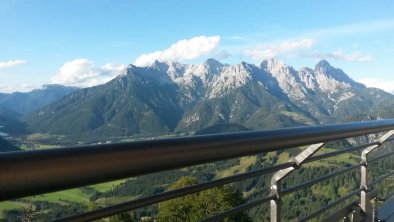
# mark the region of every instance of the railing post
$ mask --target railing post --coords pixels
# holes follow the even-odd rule
[[[358,206],[353,206],[353,207],[350,217],[351,217],[351,221],[354,222],[359,222],[360,220],[360,207]]]
[[[377,197],[377,190],[371,190],[368,186],[368,168],[367,170],[368,163],[367,158],[368,160],[368,154],[375,149],[380,146],[388,139],[394,134],[394,130],[391,130],[377,140],[378,144],[370,146],[364,149],[361,154],[361,184],[360,188],[362,189],[360,196],[360,205],[361,209],[365,216],[365,218],[367,222],[371,222],[375,220],[376,218],[376,213],[377,211],[375,201]]]
[[[375,202],[377,195],[377,190],[367,191],[363,191],[365,190],[361,191],[361,209],[363,212],[365,216],[365,221],[367,222],[371,222],[375,221],[376,217],[376,207]]]
[[[277,171],[272,177],[271,181],[270,192],[274,195],[274,199],[270,200],[270,222],[281,222],[281,207],[282,203],[281,196],[281,181],[292,172],[296,169],[300,167],[304,161],[318,151],[322,147],[324,146],[324,143],[319,143],[311,145],[289,161],[295,164],[291,167],[290,167]]]
[[[270,219],[271,221],[280,222],[281,220],[281,204],[282,206],[281,199],[281,181],[277,181],[276,184],[271,184],[271,193],[276,195],[274,200],[273,198],[270,202],[270,209],[271,207],[270,214]]]

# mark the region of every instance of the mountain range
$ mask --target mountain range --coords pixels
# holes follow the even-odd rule
[[[157,135],[181,132],[202,132],[206,129],[222,129],[227,125],[233,129],[244,130],[253,130],[278,127],[352,121],[365,119],[393,117],[394,96],[379,89],[369,88],[353,80],[340,69],[332,67],[327,61],[323,60],[317,63],[314,68],[302,68],[298,70],[280,61],[272,59],[264,61],[257,65],[243,62],[235,65],[223,64],[214,59],[208,59],[204,63],[195,65],[172,62],[158,62],[146,67],[138,67],[131,65],[114,79],[103,85],[76,90],[53,102],[27,115],[24,119],[30,131],[61,135],[85,137],[118,137],[134,135]]]
[[[7,109],[19,115],[25,115],[59,99],[65,95],[73,91],[79,89],[76,87],[72,87],[54,84],[46,84],[42,88],[33,90],[29,92],[0,93],[0,107]]]
[[[58,100],[62,97],[71,92],[79,88],[59,85],[44,85],[42,88],[33,90],[29,92],[0,93],[0,136],[15,135],[26,134],[26,124],[20,120],[21,117],[42,107],[50,103]]]

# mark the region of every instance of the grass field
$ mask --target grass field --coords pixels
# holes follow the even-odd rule
[[[121,180],[114,181],[98,184],[90,186],[92,188],[96,190],[97,191],[102,192],[106,192],[110,190],[116,186],[125,182],[127,180],[123,179]]]
[[[252,166],[257,161],[257,157],[255,156],[248,156],[246,157],[241,157],[238,165],[233,166],[225,170],[218,172],[218,175],[217,173],[216,178],[221,178],[233,175],[239,173],[243,173],[247,171],[248,167]]]
[[[82,191],[81,189],[77,188],[76,189],[72,189],[63,191],[55,192],[42,195],[38,195],[33,197],[26,198],[26,199],[35,200],[45,201],[54,202],[68,201],[77,202],[88,202],[89,200],[89,195],[83,192]]]
[[[357,155],[350,153],[346,153],[337,156],[331,157],[313,162],[304,164],[303,166],[306,167],[339,167],[344,165],[342,164],[350,164],[354,165],[360,162],[360,157]],[[263,160],[269,161],[268,160],[273,158],[277,158],[276,164],[279,164],[288,162],[292,157],[287,152],[283,152],[278,155],[278,152],[274,151],[276,152],[270,152],[266,154],[263,158]],[[323,147],[317,152],[313,155],[317,155],[336,151],[336,149]],[[300,149],[304,149],[308,147],[303,147]]]
[[[293,119],[294,120],[299,122],[303,122],[308,125],[311,125],[316,124],[308,117],[307,117],[304,115],[294,112],[283,111],[281,112],[280,113],[288,117]]]
[[[290,157],[289,153],[285,152],[281,152],[283,153],[279,154],[277,162],[277,164],[280,164],[288,162]]]
[[[304,166],[307,167],[326,167],[330,166],[335,167],[340,167],[344,165],[345,164],[350,164],[355,165],[360,162],[360,157],[354,154],[350,153],[347,153],[332,157],[331,157],[321,160],[305,164]],[[333,148],[326,148],[324,147],[319,150],[315,155],[337,151]]]
[[[60,203],[66,201],[76,202],[81,203],[85,203],[89,202],[90,195],[83,192],[80,188],[71,189],[57,192],[50,193],[42,195],[33,196],[33,197],[24,198],[25,200],[46,201],[56,203]],[[19,209],[29,206],[25,203],[14,201],[5,201],[0,203],[0,217],[2,219],[3,211],[8,210]],[[105,192],[110,190],[114,187],[124,182],[126,180],[119,180],[115,181],[88,186],[99,192]],[[116,203],[120,200],[114,200],[108,199],[110,200],[104,200],[109,203]],[[133,199],[133,197],[125,197],[126,200]]]
[[[138,196],[121,196],[123,197],[118,197],[100,198],[95,201],[95,203],[96,205],[104,207],[105,206],[109,206],[121,203],[132,200],[138,198]]]
[[[82,192],[82,190],[78,188],[74,188],[76,189],[73,189],[62,191],[45,194],[32,197],[29,197],[29,199],[46,201],[53,202],[69,201],[76,202],[88,202],[89,200],[90,195],[86,193]],[[99,192],[104,192],[108,191],[117,185],[118,185],[124,182],[126,180],[116,180],[118,181],[114,181],[88,186]]]
[[[3,201],[5,202],[0,202],[0,218],[4,218],[3,211],[7,210],[20,209],[21,209],[28,206],[27,204],[14,201]]]

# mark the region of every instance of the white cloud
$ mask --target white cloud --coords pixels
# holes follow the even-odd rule
[[[28,92],[38,87],[25,83],[24,83],[20,85],[4,85],[0,84],[0,92],[5,93],[20,92]]]
[[[28,92],[33,90],[37,88],[36,86],[28,84],[29,83],[22,83],[19,88],[18,91],[23,92]]]
[[[337,49],[337,50],[331,53],[316,54],[312,57],[315,57],[321,59],[329,59],[342,60],[356,62],[368,62],[372,61],[372,57],[371,56],[360,51],[355,51],[351,53],[347,54],[342,51],[341,49]]]
[[[394,80],[385,80],[378,78],[366,78],[358,81],[364,84],[369,87],[379,88],[387,92],[394,94]]]
[[[10,85],[6,85],[0,84],[0,92],[5,93],[9,93],[15,91]]]
[[[109,63],[99,68],[95,67],[93,61],[86,59],[76,59],[71,61],[64,63],[57,74],[51,78],[50,82],[54,84],[59,84],[71,86],[88,87],[106,83],[117,75],[126,68],[126,65],[120,65]]]
[[[0,62],[0,69],[13,67],[19,65],[25,64],[27,62],[24,60],[7,60],[9,61],[4,61]]]
[[[220,40],[220,36],[209,36],[211,37],[203,36],[197,36],[199,37],[194,37],[190,39],[181,40],[170,46],[169,48],[162,51],[157,51],[152,53],[140,55],[133,63],[137,66],[145,66],[150,65],[156,61],[154,60],[163,61],[179,61],[190,60],[195,59],[208,54],[212,52],[218,45]]]
[[[262,44],[251,50],[246,50],[244,54],[249,57],[253,59],[255,61],[260,61],[266,59],[273,58],[279,56],[297,56],[303,50],[312,48],[315,44],[315,40],[311,39],[300,39],[302,40],[288,41],[278,42],[274,43],[270,43]]]
[[[100,68],[101,74],[103,76],[108,76],[112,78],[119,74],[128,67],[127,66],[127,65],[111,63],[108,63],[104,65]]]

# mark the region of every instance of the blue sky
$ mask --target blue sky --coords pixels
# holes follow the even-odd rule
[[[232,64],[244,61],[258,64],[261,60],[273,57],[282,60],[296,68],[304,66],[313,67],[315,63],[321,59],[327,59],[333,66],[340,67],[354,79],[389,91],[394,90],[394,1],[352,1],[322,1],[314,0],[292,1],[246,1],[211,1],[201,0],[197,1],[177,0],[158,1],[146,0],[137,1],[89,0],[0,0],[0,92],[27,91],[48,83],[57,83],[80,86],[89,86],[102,83],[114,77],[127,64],[147,65],[155,59],[166,61],[173,60],[185,63],[198,63],[212,56],[223,62]]]

